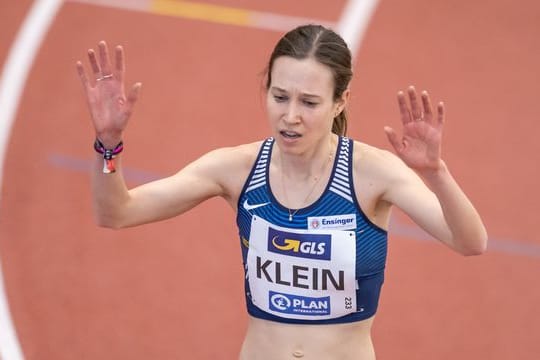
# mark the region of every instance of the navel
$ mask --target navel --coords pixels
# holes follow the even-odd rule
[[[292,354],[294,358],[300,358],[304,357],[304,355],[303,351],[299,350],[295,350]]]

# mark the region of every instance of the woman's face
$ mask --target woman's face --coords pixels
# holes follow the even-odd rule
[[[286,56],[275,59],[271,75],[271,83],[267,93],[267,111],[273,135],[282,151],[298,155],[310,150],[319,145],[330,136],[334,117],[343,109],[348,96],[347,89],[339,101],[333,100],[334,86],[333,74],[328,67],[311,58],[299,60]]]

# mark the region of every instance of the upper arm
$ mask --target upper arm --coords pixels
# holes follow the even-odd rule
[[[180,214],[194,207],[203,201],[216,196],[220,196],[229,199],[234,198],[238,188],[242,186],[231,179],[231,172],[237,174],[241,178],[246,178],[241,174],[250,168],[246,166],[245,156],[238,156],[240,152],[246,153],[238,148],[222,148],[210,152],[189,164],[174,175],[133,188],[129,192],[129,200],[124,207],[120,227],[132,226],[166,219]]]
[[[429,174],[424,180],[394,154],[359,142],[355,149],[354,157],[355,169],[355,191],[360,205],[368,218],[376,224],[386,229],[389,220],[391,207],[395,205],[411,218],[416,224],[437,239],[441,241],[454,250],[464,255],[474,255],[484,253],[487,242],[487,233],[479,215],[472,204],[444,166],[435,174]]]
[[[398,207],[405,213],[419,226],[431,235],[452,247],[452,233],[445,219],[441,205],[437,197],[414,171],[407,166],[396,156],[389,152],[385,152],[383,163],[385,180],[385,189],[381,197],[382,200],[390,203]]]

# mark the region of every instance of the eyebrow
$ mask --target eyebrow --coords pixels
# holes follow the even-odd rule
[[[320,96],[315,94],[305,93],[300,94],[305,97],[316,98],[323,98]],[[273,86],[269,89],[272,90],[277,90],[277,91],[286,93],[288,92],[284,89],[280,88],[276,86]]]

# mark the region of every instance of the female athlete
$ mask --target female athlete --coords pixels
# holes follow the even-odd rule
[[[397,206],[421,227],[450,248],[463,255],[477,255],[486,251],[487,234],[478,213],[451,175],[441,156],[441,142],[444,119],[443,103],[433,107],[427,91],[418,95],[413,86],[397,95],[403,128],[401,136],[388,126],[384,130],[397,155],[346,137],[346,108],[350,98],[351,54],[344,40],[333,31],[317,25],[306,25],[290,31],[279,40],[269,60],[266,77],[266,107],[271,136],[264,140],[209,152],[172,176],[131,189],[127,188],[122,174],[121,157],[123,134],[139,94],[139,82],[124,93],[124,55],[122,47],[116,47],[112,62],[105,42],[99,43],[97,52],[87,51],[93,76],[86,75],[81,62],[76,65],[85,90],[96,135],[97,167],[92,176],[93,199],[99,225],[116,229],[158,221],[179,215],[207,199],[218,196],[224,198],[236,212],[245,272],[245,293],[249,322],[239,359],[376,359],[370,334],[384,277],[387,245],[387,230],[392,207]]]

